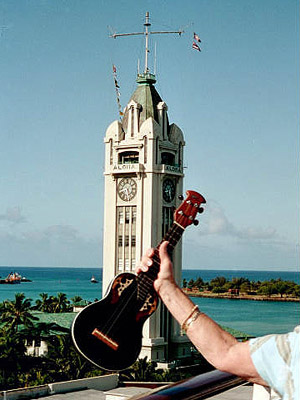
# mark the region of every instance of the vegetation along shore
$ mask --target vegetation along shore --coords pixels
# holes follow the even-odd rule
[[[184,278],[182,285],[184,290],[189,296],[198,297],[223,298],[227,299],[244,300],[269,301],[279,301],[300,302],[300,285],[292,281],[285,281],[280,279],[264,281],[250,281],[249,279],[241,277],[228,280],[224,276],[219,276],[206,283],[200,276],[196,280],[192,279],[188,281]]]

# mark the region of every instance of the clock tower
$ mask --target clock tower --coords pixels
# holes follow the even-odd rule
[[[173,32],[149,32],[149,13],[147,13],[144,34],[146,38],[145,69],[143,73],[137,75],[137,86],[124,111],[122,120],[112,122],[105,133],[105,185],[103,251],[103,294],[105,294],[110,283],[118,273],[134,271],[142,256],[147,249],[158,245],[172,224],[174,211],[181,202],[178,197],[183,192],[183,149],[185,144],[182,130],[175,124],[169,122],[167,105],[155,89],[156,77],[148,69],[148,34],[153,33],[175,33]],[[147,356],[149,360],[167,363],[173,360],[189,356],[191,345],[186,336],[181,336],[179,326],[162,303],[157,310],[144,324],[141,357]],[[175,278],[180,284],[182,265],[182,250],[180,241],[172,253]],[[113,37],[126,36],[131,34],[114,34]]]

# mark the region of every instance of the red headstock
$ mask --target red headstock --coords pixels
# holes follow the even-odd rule
[[[176,210],[174,214],[174,221],[182,227],[185,228],[191,224],[196,222],[195,218],[197,213],[201,213],[204,211],[200,204],[206,204],[206,202],[203,196],[197,192],[188,190],[186,193],[187,197]]]

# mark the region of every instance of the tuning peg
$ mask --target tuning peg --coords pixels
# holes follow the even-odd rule
[[[198,214],[199,212],[200,214],[204,212],[204,210],[201,206],[198,210]]]
[[[178,199],[181,200],[185,199],[183,198],[185,197],[181,194],[182,195],[178,195]]]
[[[196,227],[199,223],[199,221],[198,220],[194,220],[193,223]]]

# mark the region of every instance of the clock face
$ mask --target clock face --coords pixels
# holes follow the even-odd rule
[[[175,185],[173,181],[170,179],[168,178],[164,180],[163,185],[163,198],[166,202],[170,202],[174,199],[175,195]]]
[[[137,191],[137,185],[135,180],[131,178],[123,178],[119,181],[117,189],[119,197],[124,201],[128,201],[132,200],[135,196]]]

